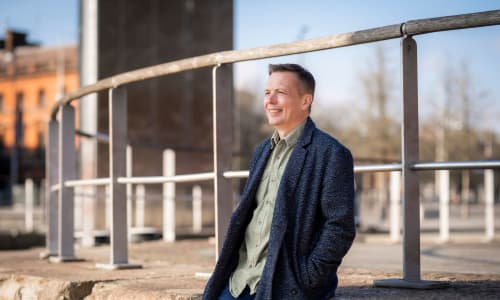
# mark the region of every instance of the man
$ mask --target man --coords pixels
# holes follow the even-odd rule
[[[332,137],[316,128],[309,116],[314,95],[315,81],[311,73],[297,64],[269,65],[269,77],[265,90],[264,107],[269,124],[276,130],[273,136],[258,146],[250,163],[250,173],[238,206],[232,216],[224,244],[214,271],[206,286],[203,299],[328,299],[334,296],[338,281],[336,271],[342,259],[350,247],[355,235],[353,210],[354,204],[354,182],[352,157],[349,150]]]

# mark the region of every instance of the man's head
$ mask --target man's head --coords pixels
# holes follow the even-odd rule
[[[265,91],[265,95],[264,106],[269,123],[277,130],[281,137],[285,136],[292,130],[302,123],[309,115],[314,96],[315,82],[313,75],[308,71],[299,65],[295,64],[269,64],[269,77]]]

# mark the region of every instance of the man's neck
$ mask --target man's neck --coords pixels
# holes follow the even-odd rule
[[[284,139],[285,138],[294,130],[306,122],[307,118],[306,116],[306,118],[299,122],[294,125],[287,128],[276,128],[274,129],[278,132],[280,139]]]

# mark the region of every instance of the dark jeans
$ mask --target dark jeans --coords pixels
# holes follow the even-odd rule
[[[254,295],[250,295],[250,291],[248,287],[248,285],[238,298],[234,298],[231,294],[229,290],[229,285],[228,283],[220,295],[218,299],[219,300],[251,300],[255,298],[255,293]]]

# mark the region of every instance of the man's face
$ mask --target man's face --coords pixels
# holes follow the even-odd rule
[[[308,117],[309,113],[308,108],[312,101],[312,95],[305,93],[300,82],[295,73],[291,72],[280,72],[274,72],[269,76],[265,91],[264,106],[269,124],[273,126],[279,133],[281,137],[285,136]]]

